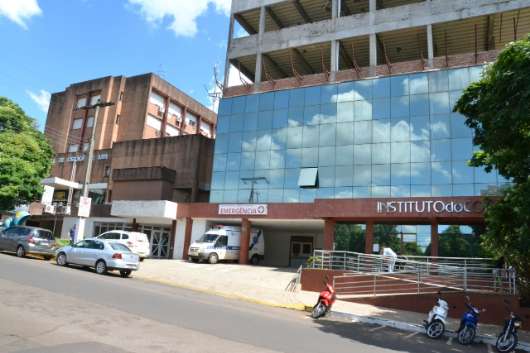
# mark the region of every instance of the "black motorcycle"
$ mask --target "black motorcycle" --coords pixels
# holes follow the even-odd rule
[[[502,353],[509,352],[513,351],[517,346],[518,342],[517,330],[521,327],[522,323],[522,319],[514,313],[507,307],[508,303],[505,301],[506,306],[510,314],[509,320],[506,320],[503,331],[498,337],[496,343],[496,347],[497,351]]]

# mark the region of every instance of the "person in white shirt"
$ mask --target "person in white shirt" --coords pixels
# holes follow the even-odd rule
[[[397,255],[391,248],[382,246],[382,249],[383,261],[388,263],[387,267],[388,271],[389,272],[394,272],[395,264],[398,257]]]

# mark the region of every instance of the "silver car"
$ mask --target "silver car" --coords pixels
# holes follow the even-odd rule
[[[42,256],[46,259],[50,259],[54,256],[56,243],[50,230],[41,228],[25,226],[16,226],[3,230],[0,234],[0,251],[6,251],[15,253],[19,257],[23,257],[27,254],[33,254]]]
[[[105,274],[111,270],[118,270],[123,278],[130,276],[131,272],[139,269],[139,256],[131,252],[129,248],[122,244],[98,239],[85,239],[73,245],[63,247],[57,250],[56,255],[56,263],[61,266],[66,266],[70,264],[95,268],[96,273],[101,274]]]

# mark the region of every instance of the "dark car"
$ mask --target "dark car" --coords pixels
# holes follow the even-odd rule
[[[41,255],[46,259],[50,259],[54,256],[55,248],[55,241],[51,231],[41,228],[25,226],[14,226],[0,232],[0,251],[14,252],[19,257],[23,257],[27,254]]]

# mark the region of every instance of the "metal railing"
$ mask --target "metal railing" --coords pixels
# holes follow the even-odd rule
[[[516,294],[516,277],[513,271],[494,268],[494,264],[491,259],[483,258],[458,258],[444,257],[402,256],[395,258],[384,256],[342,251],[315,250],[312,260],[311,267],[317,269],[345,270],[343,275],[333,277],[338,295],[373,295],[435,292],[443,288],[456,291],[497,292],[505,294]]]

